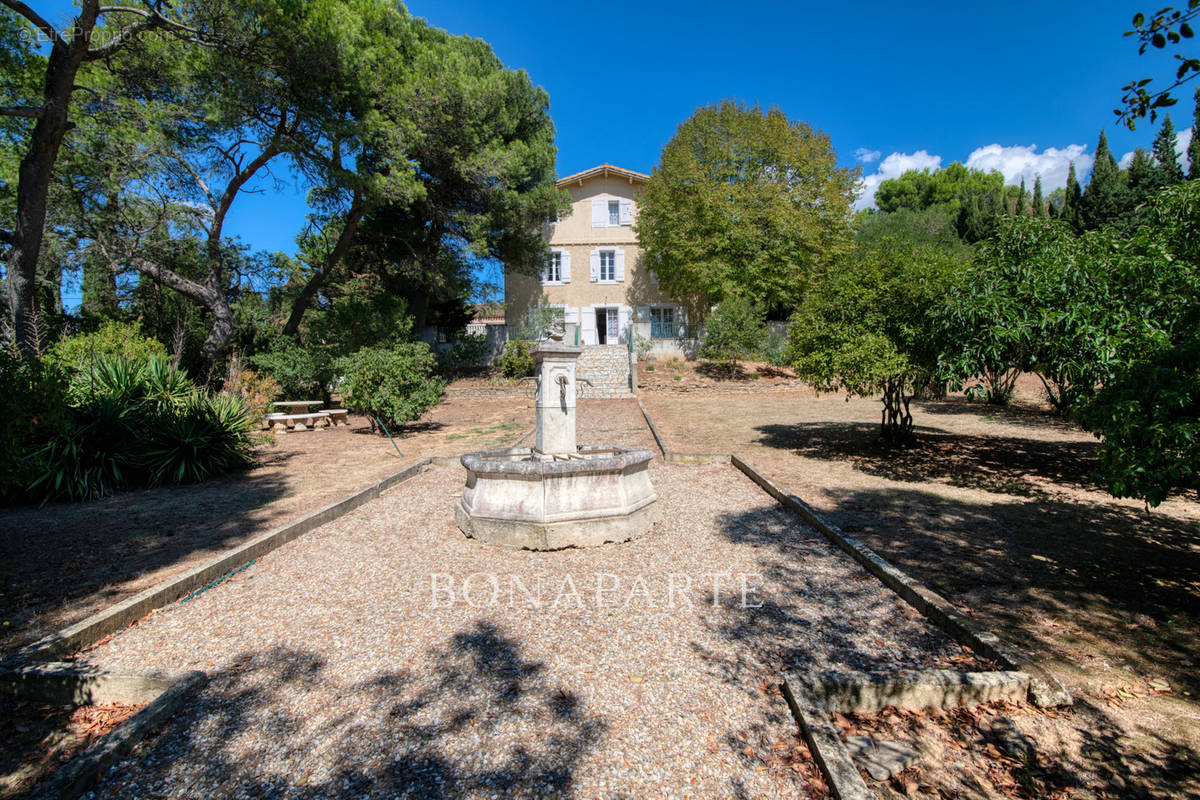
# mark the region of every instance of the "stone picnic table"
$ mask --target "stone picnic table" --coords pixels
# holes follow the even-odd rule
[[[308,407],[321,405],[323,401],[279,401],[271,403],[284,411],[269,413],[264,417],[263,424],[264,429],[273,430],[276,425],[283,425],[285,430],[305,430],[316,427],[314,423],[322,421],[326,427],[335,425],[339,419],[346,424],[348,412],[344,409],[334,409],[310,411]]]

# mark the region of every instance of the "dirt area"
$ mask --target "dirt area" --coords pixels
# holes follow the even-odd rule
[[[705,361],[688,362],[679,357],[657,358],[653,361],[639,361],[637,378],[639,389],[655,392],[684,392],[714,390],[724,393],[774,391],[802,388],[804,384],[787,369],[760,362],[739,362],[735,364],[723,364]]]
[[[43,779],[99,738],[132,716],[144,706],[118,703],[105,705],[55,706],[18,700],[3,699],[0,706],[0,798],[15,798],[27,792],[37,782]]]
[[[1194,496],[1173,500],[1154,510],[1110,497],[1095,482],[1097,442],[1090,434],[1051,415],[1038,396],[1039,382],[1023,378],[1015,405],[1004,409],[969,403],[961,396],[913,405],[920,443],[907,451],[892,451],[878,444],[879,402],[795,389],[765,392],[711,389],[681,393],[644,389],[641,398],[671,448],[684,452],[736,452],[901,568],[944,595],[962,611],[1034,656],[1062,678],[1077,700],[1071,713],[1038,719],[1039,742],[1077,781],[1077,797],[1169,797],[1200,796],[1200,677],[1196,667],[1200,612],[1200,501]]]
[[[533,426],[532,400],[515,397],[480,398],[464,396],[452,385],[444,401],[404,430],[392,432],[402,456],[385,436],[371,435],[365,418],[351,416],[349,425],[276,435],[276,442],[259,448],[254,468],[197,485],[129,491],[94,502],[0,509],[0,655],[84,618],[267,531],[295,520],[426,455],[447,455],[506,446]]]

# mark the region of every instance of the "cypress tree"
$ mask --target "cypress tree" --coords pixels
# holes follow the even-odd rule
[[[1042,186],[1040,175],[1035,177],[1035,183],[1033,192],[1032,207],[1032,216],[1039,217],[1045,216],[1045,212],[1044,208]]]
[[[1080,224],[1083,229],[1097,229],[1121,216],[1125,212],[1127,205],[1126,176],[1120,169],[1108,146],[1106,135],[1102,129],[1097,145],[1095,159],[1089,182],[1081,197],[1080,206]]]
[[[1162,176],[1163,185],[1173,185],[1183,181],[1183,172],[1179,164],[1176,149],[1176,132],[1169,113],[1167,114],[1161,127],[1153,142],[1153,151],[1154,159]]]
[[[1195,103],[1194,120],[1192,128],[1192,137],[1187,150],[1189,164],[1188,179],[1195,179],[1200,176],[1200,88],[1196,89],[1195,96]]]
[[[1071,161],[1069,166],[1069,170],[1065,192],[1065,198],[1062,210],[1061,217],[1074,227],[1078,228],[1079,222],[1079,211],[1081,195],[1081,189],[1078,181],[1075,163]]]
[[[1025,211],[1026,186],[1024,178],[1022,177],[1017,198],[1017,200],[1014,212],[1014,216],[1023,216]]]

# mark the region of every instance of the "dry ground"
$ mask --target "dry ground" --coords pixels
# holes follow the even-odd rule
[[[962,610],[1036,656],[1065,680],[1077,700],[1073,713],[1041,725],[1043,745],[1062,751],[1067,767],[1097,794],[1116,797],[1200,796],[1200,685],[1196,666],[1200,611],[1200,505],[1195,497],[1174,500],[1151,512],[1136,502],[1115,500],[1093,483],[1097,442],[1091,435],[1050,415],[1037,401],[1036,385],[1026,382],[1014,408],[995,408],[966,403],[960,396],[915,406],[920,445],[897,453],[876,444],[879,402],[816,394],[806,389],[767,392],[643,391],[642,400],[672,449],[687,452],[736,452],[897,565],[947,597]],[[1168,694],[1153,689],[1152,680],[1169,684]]]
[[[98,797],[594,798],[820,797],[825,794],[806,769],[796,725],[772,682],[784,667],[850,670],[927,667],[961,657],[961,649],[841,552],[728,465],[678,466],[655,460],[650,466],[661,518],[642,539],[618,545],[544,553],[496,548],[464,537],[451,514],[466,474],[460,469],[435,468],[262,558],[248,569],[183,604],[173,604],[85,653],[83,663],[111,670],[205,669],[212,679],[162,733],[122,762],[96,791]],[[581,403],[579,439],[588,443],[647,447],[653,444],[634,400]]]
[[[262,533],[303,516],[426,455],[446,455],[505,446],[533,426],[529,400],[522,397],[477,398],[464,396],[452,386],[445,400],[403,431],[394,432],[402,457],[385,437],[370,435],[366,419],[351,416],[349,426],[277,435],[275,443],[259,448],[253,469],[196,485],[129,491],[94,502],[0,509],[0,655],[79,620]]]

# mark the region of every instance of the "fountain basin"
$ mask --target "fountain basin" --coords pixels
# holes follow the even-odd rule
[[[455,505],[456,524],[469,536],[495,545],[536,550],[552,550],[570,547],[589,547],[631,540],[645,533],[655,521],[655,493],[649,477],[648,464],[653,458],[653,452],[623,448],[580,446],[575,453],[551,456],[526,448],[464,454],[460,459],[468,474],[461,501]]]

